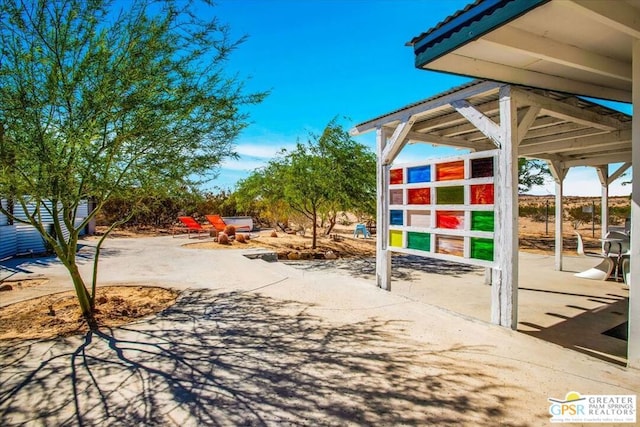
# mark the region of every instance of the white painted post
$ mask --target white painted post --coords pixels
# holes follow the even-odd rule
[[[630,368],[640,369],[640,189],[636,188],[632,193],[631,220],[631,257],[630,270],[632,283],[629,292],[629,301],[628,362]],[[633,43],[632,70],[633,81],[632,92],[633,113],[632,124],[632,160],[633,164],[632,181],[636,184],[640,183],[640,39],[635,39]]]
[[[389,233],[389,174],[390,166],[383,164],[383,153],[387,143],[387,133],[383,127],[378,127],[376,132],[377,144],[377,194],[378,198],[377,205],[376,232],[376,282],[377,286],[388,291],[391,291],[391,254],[387,246],[387,241]]]
[[[563,247],[563,183],[567,173],[567,170],[562,162],[548,161],[549,168],[554,178],[555,184],[555,270],[562,271],[562,265],[563,259],[562,255]]]
[[[597,168],[599,177],[601,184],[601,236],[603,239],[608,231],[609,217],[608,211],[609,189],[609,182],[608,165],[604,165]]]
[[[511,86],[503,86],[500,90],[500,145],[496,177],[496,197],[495,210],[498,220],[498,226],[495,241],[497,248],[497,268],[493,268],[492,283],[491,322],[513,329],[517,328],[518,259],[518,139],[517,109],[514,101],[511,96]]]
[[[564,171],[561,171],[561,176],[555,181],[555,256],[555,270],[562,271],[563,267],[563,258],[562,254],[563,250],[563,191]]]

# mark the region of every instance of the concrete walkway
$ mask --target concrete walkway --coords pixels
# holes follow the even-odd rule
[[[370,279],[354,277],[335,270],[305,271],[287,265],[247,259],[235,250],[196,250],[181,247],[186,238],[111,239],[106,243],[100,271],[101,284],[132,283],[169,286],[183,291],[177,303],[165,312],[122,328],[63,339],[0,343],[0,425],[181,425],[469,425],[536,426],[548,424],[549,397],[563,399],[570,390],[585,394],[633,394],[640,390],[640,373],[534,338],[426,304],[416,296],[378,290]],[[50,279],[48,291],[70,289],[64,269],[56,261],[21,259],[5,265],[4,273],[19,277],[42,275]],[[89,271],[92,250],[90,242],[81,251],[84,273]],[[41,289],[33,287],[14,300],[36,295]],[[11,302],[2,294],[2,305]],[[463,274],[479,275],[475,270]]]

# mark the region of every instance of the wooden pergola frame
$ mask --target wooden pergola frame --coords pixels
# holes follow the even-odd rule
[[[492,296],[491,301],[491,322],[513,329],[517,326],[518,252],[518,157],[540,158],[548,162],[556,180],[556,269],[562,269],[562,183],[569,167],[586,165],[597,167],[602,185],[603,203],[603,225],[607,224],[606,208],[608,196],[607,186],[631,165],[632,148],[631,139],[631,117],[572,95],[489,81],[475,81],[468,84],[355,126],[350,133],[357,135],[375,130],[377,134],[377,184],[378,194],[377,225],[378,229],[376,278],[378,286],[387,290],[391,290],[391,254],[386,237],[389,232],[389,173],[391,164],[407,143],[425,143],[463,148],[475,151],[498,150],[495,187],[496,200],[494,204],[496,215],[496,267],[491,269]],[[608,175],[608,163],[623,163],[613,175]]]

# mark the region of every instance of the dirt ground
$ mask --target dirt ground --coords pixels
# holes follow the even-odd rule
[[[308,231],[304,236],[279,232],[272,236],[273,229],[249,234],[249,240],[243,243],[236,240],[226,246],[208,239],[200,242],[194,235],[187,244],[193,248],[222,249],[231,250],[235,249],[264,248],[275,251],[280,259],[298,260],[324,258],[370,257],[375,255],[375,238],[353,238],[354,225],[337,225],[331,236],[319,234],[316,248],[312,250],[312,238]],[[0,339],[19,339],[46,338],[85,332],[88,328],[80,313],[74,291],[42,297],[0,308]],[[97,319],[100,326],[115,327],[158,312],[173,304],[177,296],[175,292],[161,288],[132,286],[98,288]],[[549,254],[553,253],[555,244],[555,219],[550,216],[549,221],[521,216],[519,220],[520,250]],[[578,231],[583,237],[587,248],[599,248],[600,227],[596,224],[593,228],[591,223],[579,223],[566,219],[563,223],[564,252],[568,254],[574,254],[577,241],[574,232]],[[136,229],[115,230],[112,237],[132,237],[170,234],[172,230]],[[28,281],[1,283],[7,289],[2,292],[12,292],[29,287],[43,285],[47,280],[37,279]],[[520,207],[533,206],[540,207],[553,202],[553,197],[524,196],[520,198]],[[591,205],[594,201],[599,204],[599,198],[567,198],[566,208]],[[610,198],[610,206],[621,207],[630,205],[627,197]]]

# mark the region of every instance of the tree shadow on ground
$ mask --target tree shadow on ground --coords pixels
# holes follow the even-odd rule
[[[348,324],[339,324],[310,314],[311,306],[295,302],[276,300],[252,293],[217,293],[212,290],[189,290],[184,293],[175,305],[154,318],[124,328],[88,333],[82,337],[59,338],[51,341],[6,342],[1,345],[0,380],[0,425],[7,426],[28,424],[51,425],[283,425],[527,425],[516,418],[520,388],[503,385],[487,371],[487,363],[479,364],[465,356],[468,352],[486,354],[488,346],[443,348],[412,341],[402,331],[403,323],[374,319]],[[510,369],[505,366],[495,366],[498,372]]]
[[[464,274],[483,271],[483,269],[479,267],[431,258],[412,255],[398,255],[392,257],[392,269],[391,271],[392,279],[408,281],[419,280],[413,273],[417,271],[427,273],[458,277]],[[376,262],[375,256],[365,258],[347,258],[336,260],[285,261],[286,264],[305,271],[336,271],[343,272],[351,276],[366,279],[371,279],[375,278]]]

